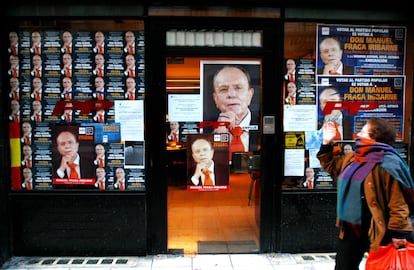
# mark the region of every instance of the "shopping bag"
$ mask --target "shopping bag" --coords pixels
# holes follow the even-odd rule
[[[405,249],[399,250],[399,253],[400,261],[402,269],[406,270],[404,269],[410,270],[414,269],[414,243],[408,242],[406,243]]]
[[[380,246],[377,252],[369,251],[366,262],[365,269],[368,270],[414,270],[414,243],[407,242],[406,246],[404,248],[398,249],[395,248],[392,243],[386,246]]]

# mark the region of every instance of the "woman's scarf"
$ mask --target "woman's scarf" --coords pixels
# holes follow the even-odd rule
[[[337,212],[340,220],[354,224],[361,224],[361,211],[362,207],[361,200],[361,194],[362,184],[366,177],[372,170],[377,163],[383,168],[394,178],[399,181],[404,191],[408,205],[414,204],[414,183],[407,164],[393,147],[389,145],[377,142],[374,140],[363,138],[356,139],[356,149],[354,153],[354,160],[346,165],[344,169],[338,177],[338,191]]]

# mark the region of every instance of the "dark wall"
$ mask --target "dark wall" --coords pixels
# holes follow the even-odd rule
[[[104,256],[129,255],[139,256],[146,255],[146,223],[145,196],[140,194],[78,194],[69,193],[65,194],[43,194],[31,195],[27,194],[13,195],[11,199],[14,225],[13,229],[14,255],[19,256]]]
[[[304,191],[286,192],[282,192],[281,227],[281,251],[285,253],[329,252],[335,250],[336,242],[338,235],[338,231],[335,226],[336,210],[336,192],[323,191],[314,189],[309,192]]]

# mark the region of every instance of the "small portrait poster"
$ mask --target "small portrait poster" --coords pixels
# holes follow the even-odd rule
[[[229,162],[229,133],[219,133],[217,134],[189,134],[187,137],[189,146],[187,152],[187,191],[229,191],[229,175],[230,171]]]

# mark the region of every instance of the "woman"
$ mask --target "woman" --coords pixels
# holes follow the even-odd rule
[[[397,248],[406,244],[407,238],[413,228],[409,217],[410,213],[409,205],[412,205],[413,199],[414,184],[407,165],[401,158],[397,151],[391,146],[395,141],[396,135],[392,125],[382,118],[370,118],[358,134],[355,144],[355,151],[342,156],[340,155],[334,157],[332,143],[336,132],[334,127],[325,124],[322,145],[317,155],[323,168],[337,181],[338,192],[337,209],[337,225],[340,229],[336,259],[335,270],[354,270],[359,269],[359,265],[366,251],[377,251],[379,246],[391,243]]]

